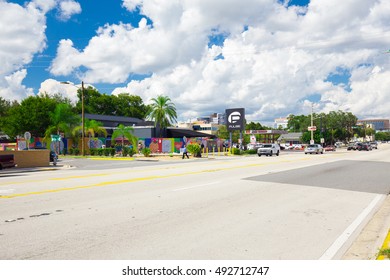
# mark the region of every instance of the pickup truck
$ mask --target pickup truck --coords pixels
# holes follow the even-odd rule
[[[277,144],[263,144],[262,147],[258,148],[257,153],[259,157],[262,155],[270,156],[274,155],[279,156],[280,150],[280,146]]]
[[[15,167],[16,165],[14,161],[14,155],[10,154],[3,154],[1,155],[0,156],[0,170],[5,169],[3,168],[8,168]]]

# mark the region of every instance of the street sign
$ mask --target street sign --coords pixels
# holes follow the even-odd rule
[[[308,129],[308,131],[316,131],[317,127],[316,129],[316,126],[309,126]]]
[[[324,142],[325,142],[323,137],[322,139],[321,137],[320,141],[322,145]]]
[[[55,142],[60,141],[61,141],[61,136],[59,135],[51,135],[51,141]]]
[[[228,131],[230,132],[236,130],[237,130],[241,131],[245,129],[244,125],[245,117],[245,109],[243,108],[236,108],[234,109],[227,109],[225,110],[226,118],[226,126]]]

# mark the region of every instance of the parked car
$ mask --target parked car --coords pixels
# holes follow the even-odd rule
[[[368,151],[372,150],[372,148],[369,143],[368,143],[364,142],[366,143],[357,143],[357,150],[361,151],[364,150]]]
[[[14,161],[14,155],[12,154],[3,154],[1,155],[0,156],[0,170],[4,169],[5,168],[11,168],[16,166],[15,162]]]
[[[336,151],[336,147],[332,145],[328,145],[323,149],[326,151]]]
[[[258,148],[257,153],[259,157],[262,155],[271,156],[275,154],[277,156],[279,156],[280,150],[280,146],[277,144],[263,144],[262,147]]]
[[[357,150],[357,143],[349,143],[347,149],[348,150]]]
[[[374,149],[378,149],[378,144],[375,140],[374,142],[370,142],[370,144],[373,150]]]
[[[315,153],[316,154],[320,153],[323,154],[323,147],[319,144],[311,144],[307,146],[304,151],[306,155],[307,154],[309,153],[311,154]]]

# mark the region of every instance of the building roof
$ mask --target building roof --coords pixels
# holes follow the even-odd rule
[[[281,135],[278,139],[278,141],[287,140],[300,140],[302,136],[302,133],[300,132],[298,133],[289,133]]]

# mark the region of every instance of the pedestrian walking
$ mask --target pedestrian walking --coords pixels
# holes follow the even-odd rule
[[[183,151],[182,159],[186,158],[184,157],[186,156],[189,160],[189,158],[186,146],[184,146]]]

